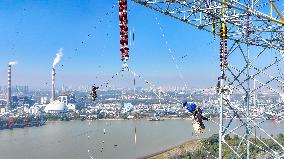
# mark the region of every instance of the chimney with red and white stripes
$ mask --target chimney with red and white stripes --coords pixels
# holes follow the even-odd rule
[[[11,76],[12,66],[10,63],[8,66],[8,85],[7,100],[7,104],[6,109],[8,110],[10,108],[11,104]]]
[[[51,101],[54,101],[55,99],[55,76],[56,72],[55,74],[55,68],[52,68],[52,88],[51,97]]]

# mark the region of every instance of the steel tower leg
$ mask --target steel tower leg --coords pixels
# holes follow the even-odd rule
[[[222,159],[222,141],[223,125],[223,98],[224,94],[222,89],[223,89],[224,82],[223,75],[224,77],[224,73],[223,73],[220,80],[220,91],[221,89],[220,98],[220,109],[219,124],[219,159]]]
[[[250,157],[250,144],[249,140],[250,126],[249,122],[250,118],[249,120],[250,111],[249,113],[250,109],[250,78],[247,81],[246,97],[247,99],[246,103],[247,107],[246,116],[247,116],[246,123],[247,121],[246,127],[246,131],[247,147],[247,159],[251,158]],[[247,69],[247,73],[249,77],[250,77],[250,64],[251,66],[250,59],[250,51],[248,43],[247,45],[247,61],[246,59],[247,64],[246,65]],[[247,19],[247,42],[249,42],[250,34],[250,17],[248,14]]]
[[[250,111],[249,113],[250,109],[250,80],[248,80],[247,83],[246,98],[247,101],[246,102],[247,109],[246,114],[247,117],[246,121],[247,123],[246,127],[246,131],[247,147],[247,159],[249,159],[250,155],[250,150],[249,150],[250,148],[249,135],[250,127],[249,129],[250,125],[249,122],[250,118],[249,120]],[[247,46],[247,74],[250,75],[249,72],[249,64],[250,66],[249,57],[249,46]]]

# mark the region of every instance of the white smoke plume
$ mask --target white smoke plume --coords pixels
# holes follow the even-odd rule
[[[12,61],[7,64],[11,65],[15,65],[19,63],[16,61]]]
[[[53,68],[59,63],[63,55],[63,50],[65,49],[61,48],[60,48],[56,54],[56,56],[53,62]]]

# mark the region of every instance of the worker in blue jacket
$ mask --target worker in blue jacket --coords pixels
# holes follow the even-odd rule
[[[183,100],[182,103],[183,107],[186,107],[187,110],[193,114],[194,120],[195,121],[199,124],[200,129],[204,130],[205,128],[205,124],[204,126],[203,120],[207,120],[208,122],[208,118],[207,118],[202,115],[202,111],[200,107],[197,107],[195,103],[194,104],[193,99],[190,99],[190,103],[187,102],[187,100]]]
[[[193,99],[190,99],[190,103],[187,102],[187,100],[183,100],[182,103],[183,107],[186,107],[187,110],[193,114],[196,110],[196,105],[193,101]]]

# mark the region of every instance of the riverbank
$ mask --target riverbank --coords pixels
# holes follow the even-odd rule
[[[210,156],[217,156],[218,148],[218,134],[214,134],[208,138],[204,138],[202,139],[189,141],[185,143],[175,147],[162,151],[143,157],[143,159],[174,159],[172,158],[179,159],[189,159],[204,158],[209,155]],[[269,158],[274,158],[281,155],[282,148],[279,144],[284,145],[284,135],[280,133],[273,138],[275,139],[267,138],[261,138],[261,141],[259,141],[254,138],[249,139],[251,143],[250,156],[256,159]],[[242,139],[237,136],[236,135],[232,137],[227,134],[224,138],[228,144],[234,147],[237,147]],[[223,152],[222,154],[223,158],[232,158],[231,150],[227,147],[223,147]],[[239,146],[239,151],[242,152],[246,151],[246,145],[244,144]],[[273,148],[275,153],[271,153],[263,148],[265,146]],[[272,140],[275,140],[280,143],[278,144]],[[264,142],[267,145],[263,145]],[[242,159],[242,156],[238,157]]]
[[[42,116],[27,115],[25,116],[1,116],[0,119],[0,130],[9,129],[19,128],[30,127],[37,127],[45,125],[46,121],[46,119]]]
[[[202,147],[202,145],[201,140],[191,140],[184,143],[174,147],[172,147],[168,149],[152,154],[139,158],[140,159],[167,159],[176,158],[184,154],[191,153],[195,152],[201,149]]]

